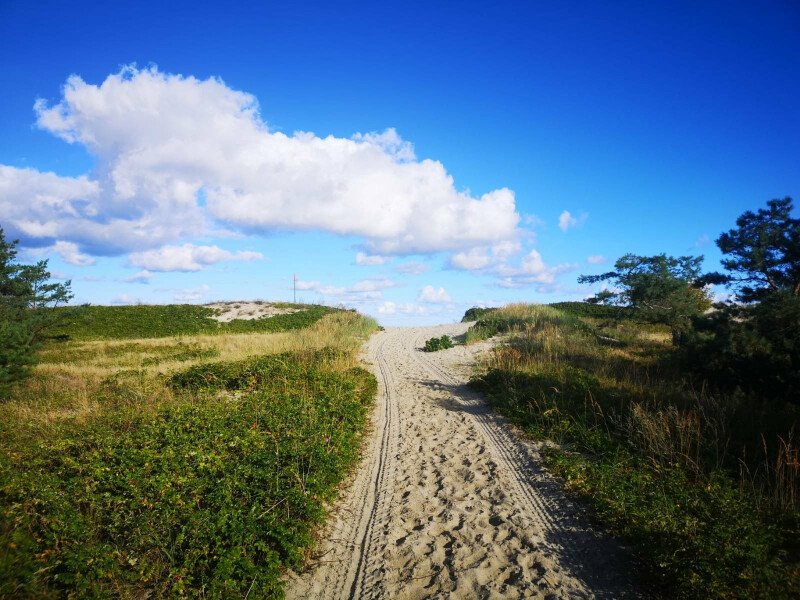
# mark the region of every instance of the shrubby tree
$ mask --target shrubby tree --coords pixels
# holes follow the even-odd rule
[[[7,392],[10,384],[24,377],[35,360],[35,351],[45,332],[56,318],[55,308],[71,300],[70,282],[56,283],[50,281],[50,274],[47,270],[47,261],[40,261],[32,265],[17,264],[17,240],[8,242],[0,226],[0,394]]]
[[[800,219],[792,217],[792,198],[769,200],[766,209],[744,212],[736,221],[737,227],[720,235],[716,242],[724,256],[722,263],[726,273],[711,273],[702,278],[705,283],[725,284],[735,292],[735,299],[717,306],[718,312],[708,319],[701,319],[696,322],[697,335],[686,345],[690,366],[698,371],[711,376],[724,385],[737,387],[769,397],[800,401]]]
[[[727,274],[714,273],[706,276],[707,281],[726,284],[735,289],[738,300],[743,303],[756,302],[769,298],[776,294],[800,297],[800,219],[792,218],[793,203],[791,198],[769,200],[766,209],[760,209],[756,212],[746,211],[735,221],[738,227],[720,235],[716,242],[725,257],[722,262]]]
[[[615,262],[615,270],[598,275],[583,275],[578,278],[579,283],[609,282],[612,288],[598,292],[589,302],[629,307],[637,317],[647,321],[665,323],[671,327],[674,342],[680,341],[691,326],[691,319],[712,306],[707,288],[701,284],[700,267],[704,257],[683,256],[677,258],[663,254],[652,256],[640,256],[627,253]]]

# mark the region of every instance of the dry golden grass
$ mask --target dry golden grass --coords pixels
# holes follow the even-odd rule
[[[306,329],[277,333],[248,333],[54,343],[41,350],[39,363],[28,380],[19,386],[12,398],[0,405],[0,417],[10,422],[47,424],[63,420],[89,417],[97,411],[106,408],[110,397],[116,402],[134,402],[144,410],[171,401],[172,391],[163,384],[169,374],[203,363],[244,360],[251,357],[290,352],[310,355],[315,351],[326,347],[341,350],[328,366],[341,371],[357,366],[358,349],[375,324],[354,312],[338,312],[326,315]],[[119,386],[124,381],[124,391],[109,392],[109,386]]]

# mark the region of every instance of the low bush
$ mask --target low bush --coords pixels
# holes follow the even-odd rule
[[[423,348],[423,351],[428,352],[433,352],[437,351],[451,348],[454,346],[451,337],[444,335],[438,338],[434,337],[427,340]]]

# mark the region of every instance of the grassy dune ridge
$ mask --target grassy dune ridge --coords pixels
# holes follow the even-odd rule
[[[358,366],[357,354],[363,340],[377,327],[375,322],[349,311],[313,310],[299,330],[297,313],[264,319],[294,318],[283,326],[294,331],[262,332],[278,326],[254,322],[214,329],[212,334],[194,327],[198,307],[141,307],[121,307],[120,323],[113,323],[115,309],[105,309],[102,319],[74,322],[69,342],[54,342],[45,347],[33,376],[0,409],[0,597],[170,597],[281,597],[280,573],[284,567],[298,565],[324,515],[324,506],[356,459],[366,416],[375,394],[375,378]],[[153,310],[168,314],[179,337],[153,338]]]
[[[210,334],[270,332],[288,331],[309,326],[325,315],[334,312],[334,308],[318,305],[301,305],[285,303],[268,303],[277,308],[301,309],[299,311],[261,319],[241,319],[221,324],[212,318],[216,310],[208,306],[196,305],[154,305],[65,307],[56,309],[63,317],[61,323],[49,332],[52,337],[65,337],[72,340],[122,339],[137,338],[161,338],[173,336]]]
[[[514,305],[484,313],[468,334],[468,339],[481,339],[499,333],[509,333],[508,343],[497,347],[473,382],[496,407],[536,438],[555,440],[562,448],[547,451],[548,467],[564,478],[568,490],[591,503],[598,518],[638,547],[653,589],[669,597],[788,597],[800,593],[798,578],[798,489],[800,470],[793,430],[798,414],[791,406],[765,406],[752,398],[713,395],[684,376],[672,354],[668,330],[594,312],[582,305],[566,303],[558,306]]]

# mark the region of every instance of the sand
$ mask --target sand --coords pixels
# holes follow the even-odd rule
[[[289,314],[301,311],[303,309],[289,308],[279,308],[267,302],[255,301],[244,301],[240,302],[220,302],[205,305],[218,311],[211,317],[220,322],[229,322],[235,320],[247,320],[258,319],[264,317],[270,317],[283,314]]]
[[[317,549],[304,573],[288,575],[287,598],[608,598],[635,597],[628,553],[619,542],[592,529],[582,511],[563,495],[559,482],[543,469],[537,445],[524,441],[465,384],[476,354],[486,350],[488,343],[430,353],[419,351],[428,337],[464,335],[467,323],[426,328],[391,329],[372,336],[365,351],[379,381],[379,395],[362,463],[343,489]]]

